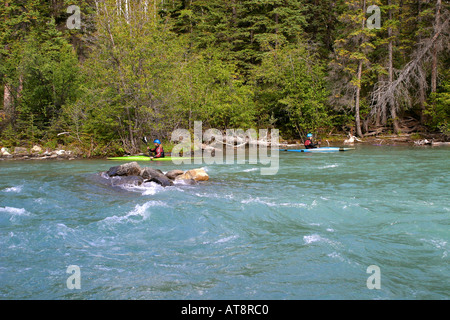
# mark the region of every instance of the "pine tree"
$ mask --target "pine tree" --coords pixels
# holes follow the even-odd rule
[[[359,137],[363,137],[361,122],[361,116],[360,112],[361,108],[362,92],[364,82],[364,78],[371,63],[369,59],[369,54],[375,47],[371,40],[374,37],[375,31],[366,27],[366,10],[369,3],[365,0],[351,0],[346,2],[349,8],[339,18],[343,26],[342,30],[341,37],[335,41],[335,50],[334,57],[330,64],[331,70],[331,78],[334,84],[332,101],[338,105],[347,106],[351,105],[354,112],[356,133]]]

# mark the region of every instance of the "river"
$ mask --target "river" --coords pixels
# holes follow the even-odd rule
[[[0,161],[0,299],[319,299],[448,299],[450,290],[449,246],[450,236],[450,148],[424,148],[400,146],[358,146],[354,151],[322,154],[280,153],[278,174],[261,176],[261,164],[204,164],[211,181],[196,185],[177,185],[165,188],[150,182],[142,187],[112,188],[99,182],[98,174],[117,164],[106,160],[40,161]],[[176,166],[170,162],[152,162],[152,166],[165,172],[175,168],[184,170],[200,166],[195,164]],[[69,289],[68,282],[74,274],[81,288]],[[68,266],[78,266],[78,273],[68,273]],[[378,288],[369,289],[368,283],[378,283]],[[379,267],[373,273],[369,266]]]

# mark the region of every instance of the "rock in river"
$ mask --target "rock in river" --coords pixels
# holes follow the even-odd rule
[[[196,181],[208,181],[209,179],[209,177],[205,170],[202,168],[198,169],[195,169],[189,170],[182,174],[177,176],[175,180],[188,180],[192,179]]]
[[[140,185],[145,182],[155,182],[165,187],[173,185],[175,181],[182,182],[185,184],[196,184],[197,181],[205,181],[209,180],[209,177],[204,169],[197,169],[189,170],[185,172],[180,170],[172,170],[164,174],[160,170],[148,167],[141,168],[137,162],[130,162],[119,166],[111,167],[105,174],[111,178],[111,182],[113,186],[122,185]]]
[[[166,177],[167,177],[172,180],[175,180],[177,176],[184,174],[184,171],[175,169],[176,170],[172,170],[166,173]]]
[[[144,179],[142,177],[138,176],[116,176],[111,178],[111,185],[114,186],[127,186],[125,185],[132,186],[139,186],[143,184],[144,183]]]
[[[138,176],[140,175],[142,170],[138,163],[136,162],[130,162],[132,163],[128,163],[110,168],[106,173],[111,177],[116,176]]]
[[[146,181],[152,181],[157,183],[165,187],[173,185],[173,182],[160,171],[152,168],[147,167],[142,170],[140,174]]]

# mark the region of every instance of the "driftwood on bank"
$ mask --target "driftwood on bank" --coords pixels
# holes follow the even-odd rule
[[[271,147],[272,145],[276,146],[280,145],[279,141],[273,142],[265,137],[260,138],[258,139],[249,137],[249,136],[242,137],[238,135],[230,137],[223,135],[222,141],[216,140],[211,141],[213,142],[197,144],[202,150],[215,151],[222,151],[223,145],[227,148],[239,149],[248,146],[260,146]]]
[[[414,144],[416,146],[450,146],[450,142],[435,141],[426,139],[422,139],[422,140],[415,141]]]

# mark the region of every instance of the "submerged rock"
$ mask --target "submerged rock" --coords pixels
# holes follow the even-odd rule
[[[197,183],[198,182],[193,179],[175,179],[175,183],[181,185],[196,185]]]
[[[111,178],[111,185],[114,186],[139,186],[143,184],[144,183],[144,179],[142,177],[138,176],[116,176]]]

